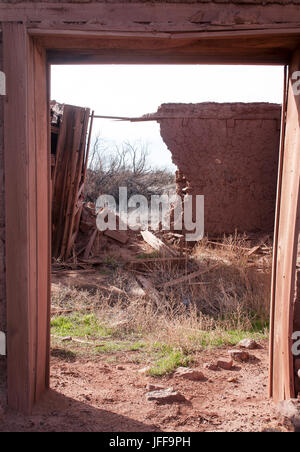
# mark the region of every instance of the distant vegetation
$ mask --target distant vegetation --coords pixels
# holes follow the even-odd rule
[[[85,193],[87,201],[95,202],[99,195],[104,194],[112,195],[118,202],[119,187],[127,187],[129,197],[136,194],[144,195],[148,200],[152,194],[161,194],[168,185],[175,184],[175,176],[170,170],[158,167],[154,168],[149,162],[149,152],[146,145],[138,145],[127,142],[121,146],[105,147],[99,137],[97,137],[90,153],[89,167],[87,173],[87,177],[85,185]]]

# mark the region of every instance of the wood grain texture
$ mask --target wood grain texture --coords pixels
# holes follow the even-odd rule
[[[43,53],[39,53],[27,35],[25,27],[21,24],[5,24],[3,28],[4,66],[8,81],[7,90],[7,100],[5,106],[5,150],[6,236],[7,332],[8,384],[8,402],[10,407],[29,414],[38,395],[46,388],[46,353],[48,286],[48,188],[47,171],[47,145],[45,132],[47,128],[46,101],[46,85],[42,67],[46,66]]]
[[[272,397],[273,391],[273,364],[274,342],[274,333],[275,311],[276,288],[277,254],[280,211],[280,204],[282,185],[282,175],[283,169],[284,149],[286,122],[286,118],[288,78],[288,69],[287,65],[284,69],[283,100],[281,114],[281,124],[280,141],[278,167],[275,213],[273,243],[272,266],[271,286],[270,303],[270,327],[269,350],[269,396]]]
[[[89,120],[90,110],[84,108],[65,105],[63,109],[62,121],[59,130],[58,140],[56,148],[56,158],[52,181],[53,188],[52,193],[53,249],[52,255],[56,258],[60,258],[64,260],[68,259],[71,253],[78,230],[82,206],[81,198],[84,185],[85,165],[85,153],[87,132]]]
[[[268,2],[243,2],[213,2],[193,2],[138,2],[88,2],[83,5],[78,2],[23,2],[11,4],[0,4],[0,16],[3,21],[12,21],[23,20],[27,25],[35,24],[39,27],[39,22],[62,24],[68,24],[84,22],[99,28],[111,30],[125,29],[163,31],[176,30],[181,31],[217,29],[227,26],[251,27],[269,25],[276,25],[277,27],[299,23],[300,11],[300,5],[294,2],[286,3],[276,2],[265,4]]]
[[[276,35],[245,36],[237,32],[228,37],[220,31],[216,37],[203,37],[174,39],[154,37],[145,37],[142,33],[138,36],[130,37],[97,37],[81,36],[75,32],[70,36],[44,36],[39,38],[43,46],[49,49],[47,53],[49,61],[53,64],[105,64],[157,64],[161,63],[168,64],[226,63],[231,64],[287,64],[294,50],[300,43],[300,29],[294,36]]]
[[[298,229],[297,224],[299,220],[300,205],[299,192],[300,160],[300,96],[293,93],[291,77],[289,81],[287,111],[285,141],[282,176],[282,185],[280,201],[280,210],[278,234],[276,277],[276,286],[274,316],[272,382],[272,396],[275,401],[283,400],[295,396],[292,349],[293,315],[293,306],[295,291],[296,265],[298,238]],[[289,76],[300,69],[300,50],[295,52],[290,68]]]

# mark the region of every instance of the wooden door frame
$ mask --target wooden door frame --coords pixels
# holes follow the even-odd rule
[[[49,384],[49,318],[50,296],[49,288],[50,274],[50,260],[49,247],[50,239],[49,198],[49,157],[48,146],[49,122],[47,112],[47,76],[46,51],[29,36],[23,24],[4,23],[3,28],[3,42],[4,70],[7,82],[7,93],[4,109],[5,200],[6,250],[6,289],[7,311],[7,370],[8,404],[11,408],[28,413]]]
[[[49,63],[58,62],[78,63],[133,62],[153,63],[158,62],[187,63],[203,62],[218,63],[272,63],[273,52],[246,55],[244,59],[241,49],[236,55],[234,48],[230,51],[226,39],[231,39],[231,43],[238,43],[238,33],[218,32],[214,50],[212,33],[207,39],[211,41],[208,48],[216,52],[221,51],[214,56],[197,54],[185,56],[181,49],[177,57],[177,47],[172,46],[162,54],[160,48],[152,44],[163,37],[152,33],[150,37],[152,45],[148,59],[146,50],[135,55],[132,45],[132,37],[120,32],[105,34],[101,33],[69,30],[30,30],[22,23],[3,23],[4,69],[7,80],[4,125],[6,229],[6,269],[8,402],[10,407],[28,413],[49,384],[50,316],[50,189],[50,157],[48,104],[49,100]],[[274,248],[279,256],[276,262],[276,275],[272,283],[274,323],[274,336],[271,336],[272,347],[284,353],[284,372],[280,381],[274,380],[273,376],[279,364],[278,359],[271,360],[273,372],[270,391],[275,400],[293,395],[293,370],[290,350],[291,340],[291,307],[296,266],[295,257],[296,242],[295,225],[299,207],[294,198],[289,204],[292,222],[286,223],[280,214],[278,227],[279,245],[275,235]],[[282,187],[278,196],[279,213],[284,207],[284,200],[294,193],[299,179],[299,166],[291,184],[287,182],[291,167],[297,159],[299,124],[289,124],[295,108],[290,88],[289,95],[287,133],[285,140],[287,155],[283,155]],[[112,45],[104,55],[99,42],[104,39],[108,46],[111,40],[119,39],[123,46],[120,56]],[[282,53],[280,62],[277,56],[273,62],[285,64],[290,63],[290,52]],[[134,41],[145,42],[145,33],[135,33]],[[253,39],[266,38],[266,34],[257,32]],[[283,260],[281,251],[285,246],[288,250]],[[205,43],[205,39],[199,39],[199,50]],[[298,43],[300,36],[300,30],[294,31]],[[130,43],[126,53],[126,38]],[[298,67],[294,59],[291,67]],[[246,41],[252,38],[246,35]]]

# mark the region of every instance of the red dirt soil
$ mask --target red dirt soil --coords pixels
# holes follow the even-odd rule
[[[76,358],[74,362],[66,361],[58,357],[52,357],[51,368],[51,389],[35,408],[32,416],[26,417],[2,410],[0,414],[0,431],[27,431],[44,432],[65,431],[69,432],[80,431],[91,432],[146,432],[241,431],[261,431],[272,428],[283,430],[276,417],[273,402],[267,399],[268,365],[268,346],[266,340],[260,349],[251,352],[258,360],[236,365],[232,370],[211,371],[203,368],[203,363],[224,357],[228,359],[227,348],[207,351],[200,354],[195,361],[195,366],[203,371],[207,381],[190,381],[168,376],[160,378],[148,377],[137,372],[143,365],[132,364],[132,356],[134,352],[118,354],[118,362],[111,364],[98,357],[89,359]],[[146,400],[146,387],[149,382],[178,390],[186,397],[187,402],[168,405],[160,405]]]

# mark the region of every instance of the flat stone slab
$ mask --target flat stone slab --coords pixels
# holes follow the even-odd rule
[[[175,377],[179,377],[185,379],[196,381],[203,380],[205,380],[205,378],[204,374],[200,371],[199,370],[186,367],[178,367],[174,374]]]
[[[208,363],[204,363],[203,367],[206,369],[210,370],[215,371],[219,370],[217,365],[213,362],[206,362]]]
[[[233,350],[229,350],[228,352],[230,356],[234,361],[241,362],[245,362],[249,360],[250,356],[248,352],[244,350],[232,349]]]
[[[146,394],[146,399],[149,401],[155,401],[162,404],[169,404],[177,402],[186,402],[186,398],[178,391],[176,391],[171,387],[166,389],[161,390],[151,391]]]
[[[258,343],[255,340],[251,339],[244,339],[239,342],[238,347],[247,349],[251,350],[255,349],[258,349],[259,347]]]
[[[222,360],[218,360],[216,364],[219,368],[226,370],[228,370],[232,369],[233,365],[233,361],[232,359],[228,361]]]

